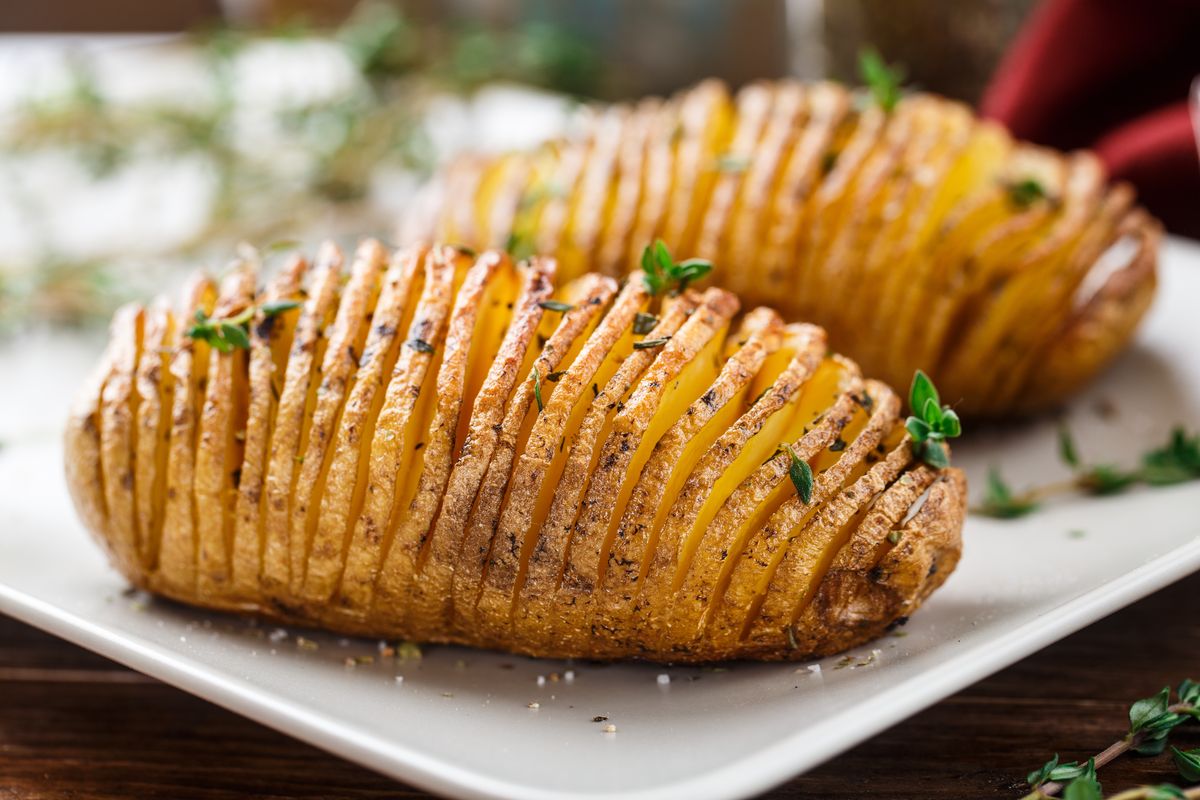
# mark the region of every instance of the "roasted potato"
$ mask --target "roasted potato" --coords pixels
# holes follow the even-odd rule
[[[965,106],[925,94],[909,94],[889,113],[839,84],[784,81],[751,83],[732,97],[720,82],[707,81],[670,99],[584,110],[576,134],[532,152],[494,158],[464,157],[433,182],[402,224],[401,241],[459,241],[476,247],[513,247],[557,256],[566,280],[590,270],[618,277],[634,269],[643,244],[661,237],[675,254],[711,259],[724,266],[709,282],[738,294],[745,302],[769,304],[791,319],[825,326],[834,348],[855,358],[868,373],[900,386],[919,368],[931,374],[960,412],[978,417],[1028,413],[1054,406],[1100,371],[1127,342],[1153,297],[1160,227],[1135,204],[1128,186],[1108,186],[1098,160],[1088,153],[1061,154],[1017,143],[995,124],[975,119]],[[502,176],[482,183],[474,204],[460,202],[475,178],[493,173]]]
[[[760,307],[743,314],[735,294],[714,287],[667,292],[639,272],[622,283],[594,272],[559,283],[554,259],[419,246],[393,254],[371,240],[360,245],[345,278],[341,251],[326,244],[312,262],[295,255],[261,290],[255,261],[237,262],[219,287],[202,276],[189,283],[178,314],[163,300],[117,313],[107,354],[73,410],[65,440],[66,473],[80,516],[133,585],[187,603],[356,634],[483,646],[539,656],[698,662],[735,658],[786,660],[829,654],[868,640],[909,615],[952,572],[960,553],[966,487],[957,469],[933,469],[915,458],[895,392],[827,348],[824,331]],[[795,477],[808,464],[808,489]]]

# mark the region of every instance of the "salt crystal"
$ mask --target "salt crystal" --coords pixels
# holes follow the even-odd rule
[[[669,675],[665,673],[657,675],[657,681],[658,685],[663,686],[668,685],[671,680]]]

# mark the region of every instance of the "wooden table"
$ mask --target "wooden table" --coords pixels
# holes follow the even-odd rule
[[[423,797],[427,795],[298,742],[8,618],[0,617],[0,800],[59,798],[312,798]],[[1188,676],[1200,679],[1200,577],[1199,573],[975,685],[769,794],[773,798],[1020,798],[1022,776],[1057,751],[1066,759],[1087,758],[1124,732],[1128,703]],[[1101,772],[1110,790],[1175,778],[1168,757],[1122,759]],[[1185,747],[1200,747],[1200,725],[1176,734]]]

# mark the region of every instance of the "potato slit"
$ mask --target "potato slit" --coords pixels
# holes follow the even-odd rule
[[[283,374],[299,312],[285,311],[266,318],[261,312],[251,321],[250,337],[251,341],[247,381],[248,396],[246,422],[242,429],[243,455],[237,490],[232,562],[232,592],[237,601],[248,603],[259,600],[259,585],[265,542],[265,475],[276,424],[279,391],[275,376]],[[263,299],[266,303],[294,300],[308,264],[302,256],[293,256],[271,282]]]
[[[894,427],[898,418],[899,398],[885,386],[869,380],[863,388],[872,405],[868,418],[862,413],[856,414],[854,421],[844,429],[843,435],[849,442],[841,452],[832,452],[828,446],[820,452],[813,469],[815,479],[809,504],[803,503],[794,491],[764,522],[761,529],[753,532],[732,568],[725,589],[714,596],[708,607],[704,623],[713,637],[719,640],[741,638],[748,623],[761,615],[771,585],[789,548],[789,533],[808,524],[826,503],[867,471],[866,459]]]
[[[350,279],[343,290],[327,340],[328,344],[322,360],[321,379],[316,394],[309,435],[297,475],[292,523],[293,553],[298,549],[300,570],[292,575],[292,594],[303,596],[316,537],[321,501],[325,494],[337,434],[346,403],[356,384],[360,358],[370,325],[370,317],[379,292],[379,284],[386,257],[384,250],[377,241],[367,240],[359,248],[355,256]],[[322,555],[333,556],[331,545]]]

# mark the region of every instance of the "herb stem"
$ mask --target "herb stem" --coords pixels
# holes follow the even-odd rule
[[[1119,740],[1110,745],[1094,757],[1094,765],[1097,770],[1126,752],[1139,746],[1151,731],[1144,729],[1135,733],[1127,734]],[[1062,790],[1064,783],[1050,781],[1035,789],[1021,800],[1042,800],[1046,798],[1055,796]],[[1175,714],[1192,712],[1196,709],[1188,702],[1179,702],[1166,707],[1166,712]],[[1141,795],[1132,795],[1129,797],[1141,797]],[[1200,794],[1188,796],[1200,797]]]

